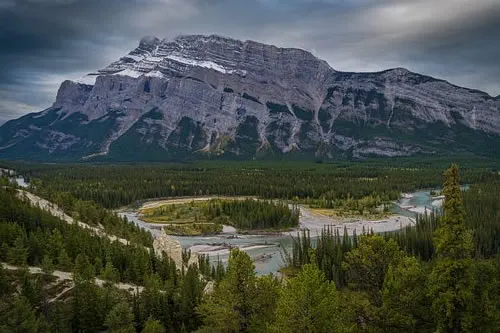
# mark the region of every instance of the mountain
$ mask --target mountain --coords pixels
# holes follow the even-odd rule
[[[218,36],[188,35],[165,41],[152,37],[143,38],[137,48],[102,70],[88,75],[78,82],[66,81],[61,84],[55,103],[48,109],[7,122],[0,129],[0,158],[50,160],[165,160],[208,157],[249,158],[286,155],[332,157],[401,156],[465,152],[498,156],[500,151],[500,100],[480,91],[459,87],[444,81],[398,68],[375,73],[352,73],[336,71],[326,62],[303,50],[291,48],[280,48],[251,41],[244,42]]]

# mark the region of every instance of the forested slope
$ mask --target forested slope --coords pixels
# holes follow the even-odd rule
[[[19,267],[42,266],[44,274],[0,270],[0,332],[243,332],[430,332],[477,332],[498,333],[500,326],[500,274],[498,197],[500,186],[499,175],[488,168],[464,170],[465,178],[459,179],[458,167],[452,166],[442,178],[442,170],[432,176],[433,169],[364,169],[356,173],[355,169],[330,170],[321,168],[290,170],[289,178],[312,184],[311,194],[323,185],[315,174],[329,175],[348,184],[343,189],[369,186],[378,180],[355,180],[359,178],[386,179],[384,185],[400,192],[405,186],[398,176],[405,175],[410,187],[444,178],[444,196],[443,213],[420,217],[416,227],[384,235],[362,235],[341,238],[338,232],[325,231],[315,243],[305,234],[297,239],[282,278],[256,275],[250,256],[238,250],[232,250],[226,271],[220,264],[212,268],[204,257],[189,268],[178,269],[167,257],[159,258],[138,242],[126,245],[61,220],[19,198],[16,189],[9,188],[4,178],[0,187],[0,260]],[[32,178],[39,192],[63,205],[65,198],[72,202],[67,209],[75,216],[86,209],[74,209],[79,205],[93,207],[88,212],[106,211],[97,204],[84,201],[71,191],[71,185],[85,177],[92,179],[91,173],[73,174],[63,168],[58,172],[42,171],[40,178],[56,175],[54,182]],[[61,298],[49,303],[65,286],[54,281],[49,274],[54,268],[71,273],[76,285]],[[115,289],[112,284],[119,281],[145,286],[140,294]],[[107,215],[79,214],[86,222],[98,224]],[[184,184],[188,184],[204,172],[186,169]],[[266,170],[263,177],[269,180],[267,172],[287,180],[275,170]],[[101,287],[95,284],[95,276],[110,282]],[[474,182],[468,191],[462,193],[460,184]],[[247,170],[237,169],[232,177],[243,176]],[[293,191],[294,184],[289,182],[282,186],[287,191]],[[344,172],[352,172],[356,177],[339,177]],[[218,185],[212,179],[205,179],[206,184]],[[99,170],[119,170],[107,166]],[[175,174],[182,178],[181,167]],[[185,253],[183,259],[187,262],[189,254]],[[396,177],[392,180],[387,173]]]

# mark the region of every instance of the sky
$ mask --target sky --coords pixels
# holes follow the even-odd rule
[[[76,80],[86,74],[105,67],[137,46],[142,36],[154,36],[169,39],[181,34],[216,34],[243,40],[253,40],[283,47],[302,48],[325,60],[336,70],[366,72],[398,67],[448,80],[453,84],[483,90],[493,96],[500,95],[500,0],[240,0],[0,0],[0,124],[28,113],[41,111],[53,104],[59,85],[66,79]]]

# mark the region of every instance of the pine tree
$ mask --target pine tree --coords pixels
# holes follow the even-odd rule
[[[71,258],[68,255],[65,249],[62,249],[57,259],[58,265],[58,267],[64,271],[69,271],[71,270],[73,265],[72,264]]]
[[[383,285],[386,273],[390,265],[397,265],[403,257],[403,253],[393,239],[387,240],[378,235],[362,235],[358,241],[358,247],[346,254],[345,261],[343,265],[344,270],[346,270],[349,284],[352,289],[366,292],[370,297],[373,304],[379,306],[382,304],[381,290]]]
[[[283,290],[279,298],[276,313],[276,321],[271,327],[270,332],[311,333],[323,333],[341,331],[340,325],[342,324],[337,317],[337,313],[339,305],[337,301],[337,294],[335,286],[332,282],[326,281],[324,274],[319,269],[313,259],[313,263],[304,265],[300,273],[295,278],[291,279],[287,285]]]
[[[76,258],[75,262],[75,266],[73,274],[74,276],[74,280],[78,282],[88,282],[93,280],[94,276],[94,269],[92,265],[90,263],[87,256],[83,254],[79,254]]]
[[[390,265],[385,278],[382,291],[383,301],[383,305],[380,312],[382,318],[381,327],[385,328],[386,332],[423,332],[431,326],[432,319],[429,313],[430,301],[427,295],[427,275],[419,261],[414,257],[405,257],[400,262],[395,265]]]
[[[6,295],[9,293],[9,282],[8,282],[5,270],[3,267],[3,266],[0,262],[0,299],[1,299]]]
[[[101,275],[102,278],[106,281],[113,283],[117,283],[120,279],[120,275],[118,271],[113,265],[110,254],[106,257],[106,262],[105,267]]]
[[[51,275],[53,273],[54,269],[54,265],[52,259],[47,255],[45,255],[42,260],[41,266],[43,273],[47,275]]]
[[[445,198],[443,206],[444,215],[434,236],[434,240],[436,251],[436,259],[429,280],[429,294],[433,299],[432,308],[437,326],[437,331],[453,333],[473,331],[473,323],[471,322],[469,305],[472,303],[473,297],[472,291],[474,283],[473,278],[472,255],[473,245],[471,231],[465,227],[465,213],[459,181],[459,171],[458,166],[454,164],[445,173],[445,179],[443,191]]]
[[[42,327],[40,319],[37,316],[35,311],[29,301],[23,296],[18,296],[15,300],[12,306],[9,310],[3,317],[2,322],[0,325],[0,332],[19,333],[23,333],[27,332],[34,333],[42,332],[41,327]]]
[[[13,247],[9,249],[8,258],[10,263],[14,265],[21,266],[27,266],[28,264],[27,260],[28,258],[28,249],[25,243],[24,237],[20,236],[16,238],[14,243],[14,247]]]
[[[161,322],[150,317],[146,322],[143,331],[142,329],[142,333],[166,333],[166,329],[164,327],[161,323]]]
[[[196,265],[190,265],[183,279],[180,290],[179,309],[180,313],[179,316],[188,331],[192,331],[200,326],[201,321],[198,314],[195,310],[201,300],[203,293],[203,287],[199,277],[199,271]]]
[[[226,332],[230,333],[235,332],[250,332],[250,326],[253,319],[258,317],[259,312],[258,305],[255,301],[256,290],[255,285],[256,278],[254,270],[254,266],[249,256],[245,253],[237,249],[231,251],[228,265],[228,269],[225,278],[221,281],[212,294],[205,297],[204,302],[200,305],[198,310],[202,316],[206,332]]]
[[[75,286],[72,301],[72,326],[74,331],[81,332],[96,332],[101,331],[104,320],[105,313],[102,305],[101,292],[100,288],[95,285],[92,280],[75,279]]]
[[[51,234],[48,240],[47,245],[48,249],[47,251],[49,256],[53,259],[57,259],[60,255],[61,252],[64,248],[64,241],[61,233],[58,229],[54,229]]]
[[[136,332],[133,324],[134,318],[132,311],[128,304],[124,302],[121,302],[116,305],[113,308],[106,317],[105,324],[108,328],[110,333],[134,333]]]

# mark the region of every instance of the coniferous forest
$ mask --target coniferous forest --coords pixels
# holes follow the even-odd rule
[[[416,163],[404,160],[397,162],[283,164],[269,163],[236,163],[177,165],[67,165],[4,164],[26,177],[30,184],[27,190],[61,207],[68,216],[89,226],[85,228],[54,215],[26,198],[27,194],[2,177],[0,183],[0,332],[416,332],[500,332],[500,177],[496,165],[464,162],[460,167],[443,162]],[[292,249],[282,254],[287,262],[279,275],[258,276],[251,258],[244,251],[232,250],[227,265],[210,263],[204,255],[193,261],[189,252],[183,252],[183,264],[180,268],[164,253],[155,253],[152,235],[121,218],[111,209],[138,204],[147,198],[223,195],[255,196],[323,207],[345,207],[347,201],[357,209],[390,203],[404,192],[440,187],[445,198],[442,209],[418,216],[415,225],[398,231],[376,234],[368,230],[352,237],[333,229],[325,229],[317,239],[305,231],[294,239]],[[230,202],[213,200],[207,204],[205,214],[213,218],[230,217],[239,228],[297,225],[297,217],[287,206],[249,200]],[[460,187],[469,184],[467,191]]]

